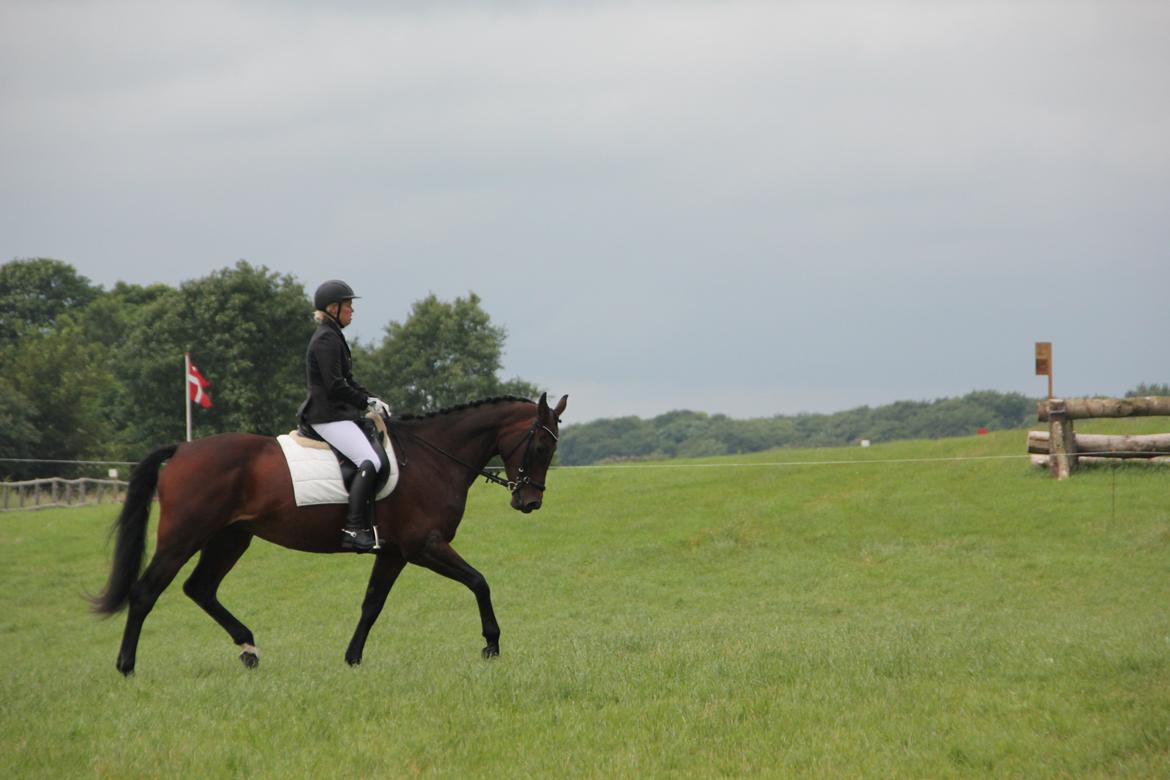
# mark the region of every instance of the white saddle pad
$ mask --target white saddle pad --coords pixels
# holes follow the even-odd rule
[[[276,438],[286,458],[293,484],[296,506],[348,503],[348,495],[343,482],[337,457],[331,449],[321,449],[303,446],[294,441],[289,435],[281,435]],[[398,462],[388,437],[384,437],[383,442],[389,461],[390,474],[385,485],[376,496],[376,500],[380,500],[391,494],[396,486],[399,476]]]

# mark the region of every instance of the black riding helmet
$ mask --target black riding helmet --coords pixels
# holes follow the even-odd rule
[[[340,303],[345,300],[357,298],[353,290],[346,282],[339,280],[330,280],[321,284],[317,289],[314,295],[314,306],[316,310],[325,311],[327,306],[334,303]]]

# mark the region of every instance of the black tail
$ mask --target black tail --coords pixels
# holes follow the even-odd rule
[[[137,580],[142,567],[145,549],[145,539],[150,510],[161,464],[173,456],[179,445],[171,444],[159,448],[149,454],[135,466],[129,482],[126,499],[121,512],[113,527],[116,537],[112,570],[105,589],[101,594],[90,599],[95,613],[108,615],[116,613],[126,606],[132,586]]]

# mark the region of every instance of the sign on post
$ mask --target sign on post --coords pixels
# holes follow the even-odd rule
[[[1051,342],[1035,342],[1035,372],[1037,376],[1048,376],[1048,399],[1053,398],[1052,346]]]

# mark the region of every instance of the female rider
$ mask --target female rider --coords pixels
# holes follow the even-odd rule
[[[319,325],[310,340],[306,356],[308,396],[299,411],[300,422],[311,427],[320,437],[359,467],[349,492],[348,512],[341,542],[341,549],[367,553],[374,548],[375,540],[368,514],[372,490],[382,463],[356,421],[369,409],[388,415],[389,407],[353,379],[351,352],[341,330],[352,322],[354,290],[342,280],[329,280],[320,285],[314,294],[315,318]]]

